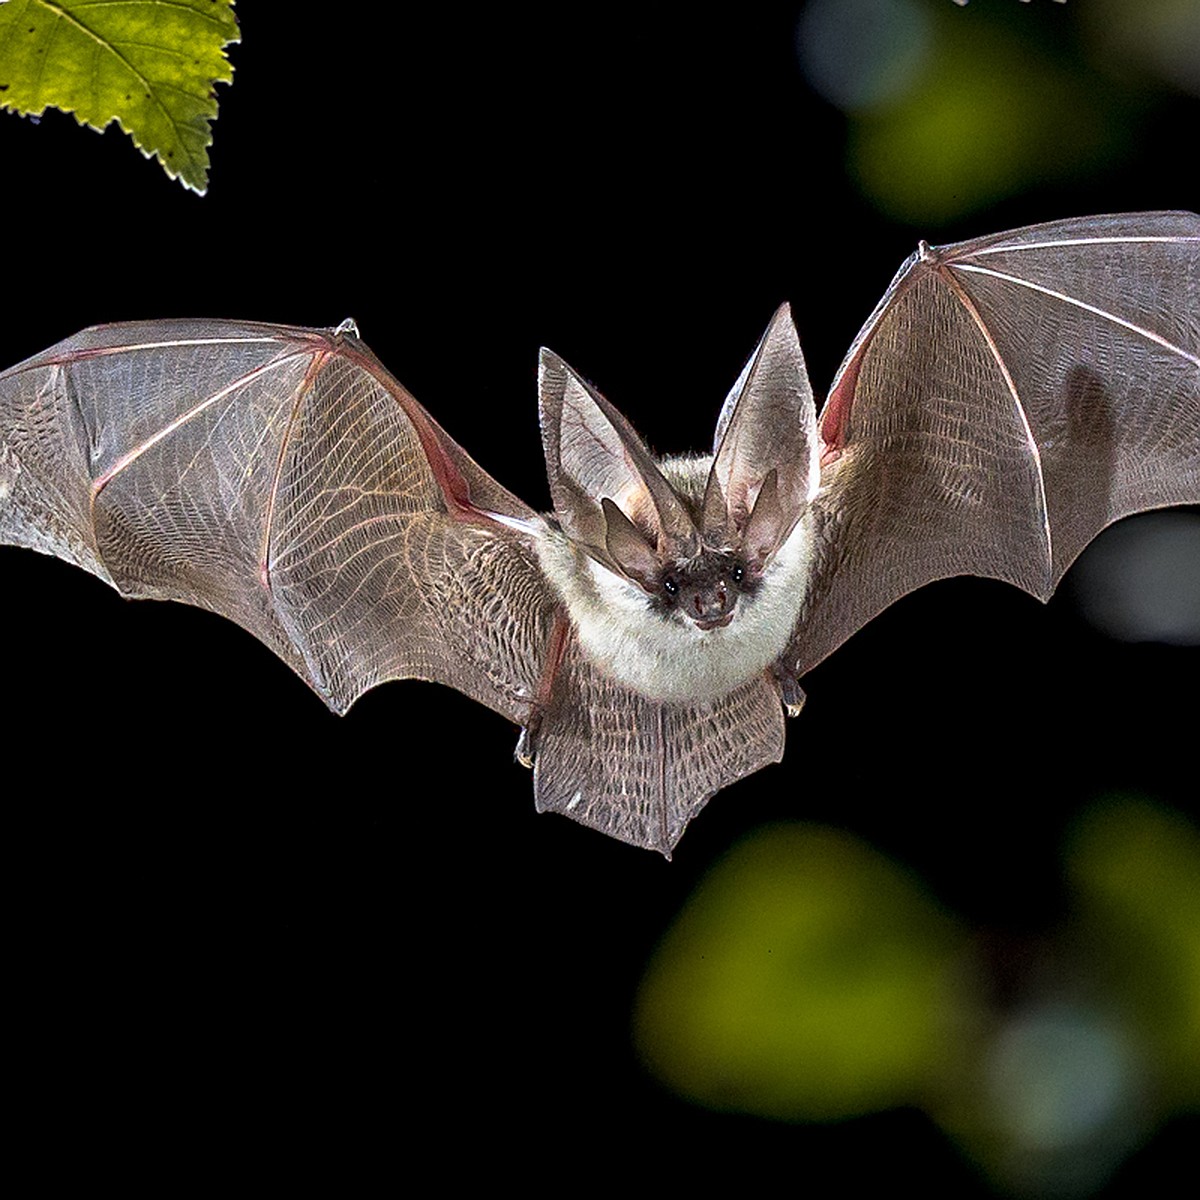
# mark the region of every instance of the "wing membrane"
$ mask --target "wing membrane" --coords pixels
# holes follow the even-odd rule
[[[354,337],[328,332],[222,322],[152,322],[87,330],[0,376],[0,539],[58,555],[87,568],[129,596],[180,600],[219,612],[250,630],[292,666],[335,710],[344,711],[362,691],[388,678],[415,677],[447,682],[516,721],[524,720],[537,682],[552,606],[528,541],[513,529],[535,515],[480,470]]]
[[[1200,502],[1200,218],[1187,213],[1157,213],[1056,222],[934,250],[924,247],[906,263],[850,350],[821,417],[826,464],[818,503],[823,560],[790,652],[801,672],[816,664],[861,625],[908,591],[940,577],[970,573],[1007,580],[1046,600],[1082,548],[1106,525],[1127,514],[1172,504]]]
[[[668,857],[689,823],[717,791],[783,757],[785,724],[777,690],[760,675],[722,698],[678,704],[651,701],[623,687],[588,662],[573,642],[568,646],[539,738],[535,770],[535,792],[538,811],[557,811],[625,842],[658,850]]]

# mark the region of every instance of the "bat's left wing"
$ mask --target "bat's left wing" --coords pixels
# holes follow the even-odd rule
[[[1004,579],[1045,600],[1081,550],[1104,526],[1130,513],[1176,504],[1200,503],[1200,217],[1179,212],[1105,216],[1055,222],[940,248],[921,247],[903,266],[849,351],[821,415],[823,470],[817,505],[820,559],[786,660],[801,675],[887,606],[924,583],[962,573]]]
[[[351,324],[330,331],[222,321],[153,321],[91,328],[0,374],[0,540],[54,554],[93,572],[128,596],[178,600],[212,610],[237,622],[273,649],[335,710],[344,712],[363,691],[387,679],[416,677],[448,684],[521,724],[529,717],[556,603],[539,570],[528,531],[537,516],[476,465],[362,344]]]

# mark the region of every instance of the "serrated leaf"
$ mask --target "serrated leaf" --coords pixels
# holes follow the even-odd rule
[[[232,81],[232,70],[223,48],[241,39],[231,0],[12,0],[0,5],[0,106],[22,115],[40,116],[48,106],[73,114],[79,122],[102,132],[114,119],[147,157],[155,156],[169,175],[201,195],[206,191],[212,121],[217,115],[215,83]]]

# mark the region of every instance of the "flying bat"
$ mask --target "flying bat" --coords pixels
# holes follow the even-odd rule
[[[55,555],[87,569],[129,597],[179,600],[224,614],[263,640],[338,713],[382,681],[415,677],[452,685],[520,726],[516,757],[532,769],[536,805],[668,856],[690,820],[718,790],[782,757],[785,716],[802,708],[801,677],[883,608],[928,581],[964,573],[1006,580],[1045,600],[1083,547],[1107,524],[1136,511],[1200,501],[1200,217],[1180,212],[1069,219],[933,249],[924,243],[902,266],[841,364],[819,419],[790,311],[781,307],[723,404],[711,454],[657,458],[603,395],[550,351],[541,352],[538,405],[553,512],[539,515],[485,473],[365,347],[351,321],[329,331],[217,320],[160,320],[92,327],[0,374],[0,540]]]

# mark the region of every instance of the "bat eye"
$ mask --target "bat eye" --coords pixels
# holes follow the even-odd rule
[[[745,576],[745,570],[743,566],[739,564],[735,564],[731,569],[729,573],[732,580],[735,584],[741,584]]]
[[[679,584],[673,577],[666,577],[663,581],[662,586],[667,595],[673,597],[677,595],[679,591]]]

